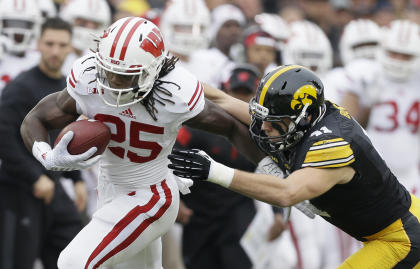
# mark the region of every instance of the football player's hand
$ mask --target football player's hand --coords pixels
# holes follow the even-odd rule
[[[279,213],[275,213],[274,216],[274,221],[269,230],[268,235],[268,241],[272,241],[278,238],[286,228],[286,224],[284,220],[283,215]]]
[[[35,157],[47,170],[60,171],[65,171],[78,170],[90,167],[101,159],[101,155],[96,156],[90,159],[89,158],[97,151],[97,147],[92,147],[87,151],[81,154],[76,155],[72,155],[68,152],[67,147],[74,135],[74,134],[71,130],[65,134],[52,150],[51,147],[48,143],[44,142],[35,142],[32,148],[32,152]]]
[[[34,182],[33,187],[33,193],[35,197],[44,200],[45,205],[46,204],[50,204],[53,198],[55,190],[55,183],[52,179],[47,176],[43,174]]]
[[[195,149],[189,150],[181,150],[173,149],[172,153],[168,157],[172,163],[167,166],[174,171],[173,172],[176,176],[193,179],[194,180],[207,180],[214,183],[221,185],[225,187],[229,187],[234,175],[234,169],[230,168],[219,163],[215,161],[203,151]]]

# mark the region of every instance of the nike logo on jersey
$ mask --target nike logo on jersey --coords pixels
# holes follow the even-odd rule
[[[136,117],[132,112],[130,108],[127,109],[119,113],[119,115],[120,115],[128,117],[135,119],[136,119]]]

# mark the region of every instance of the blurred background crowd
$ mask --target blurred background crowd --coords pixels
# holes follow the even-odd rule
[[[316,72],[324,82],[326,97],[337,104],[343,106],[365,127],[373,142],[398,178],[412,193],[417,194],[420,183],[420,149],[419,136],[420,114],[420,0],[147,0],[0,0],[0,114],[7,115],[0,118],[0,193],[7,193],[11,196],[12,190],[21,189],[30,196],[29,200],[17,195],[6,199],[7,195],[1,195],[0,210],[0,268],[55,268],[54,262],[48,263],[44,255],[47,248],[54,247],[50,259],[54,261],[55,257],[93,213],[96,201],[95,193],[97,172],[94,167],[78,174],[50,175],[46,171],[30,174],[32,166],[24,167],[20,159],[11,157],[21,149],[12,145],[21,143],[18,129],[24,113],[13,122],[7,116],[16,114],[16,106],[22,106],[28,111],[36,102],[32,99],[27,102],[11,102],[10,92],[17,91],[27,79],[25,72],[37,66],[46,77],[57,79],[57,83],[65,82],[65,76],[71,76],[71,66],[76,59],[96,49],[95,37],[101,36],[111,23],[123,17],[136,16],[147,18],[157,25],[163,33],[167,51],[180,58],[177,65],[182,65],[202,81],[247,102],[253,97],[260,79],[276,66],[284,64],[300,64]],[[164,238],[164,268],[291,268],[306,269],[335,268],[362,245],[320,218],[303,214],[298,210],[281,210],[251,200],[214,185],[203,183],[192,188],[192,193],[183,197],[176,225]],[[243,170],[253,171],[257,168],[224,139],[207,133],[184,127],[179,132],[176,146],[182,148],[202,148],[216,160]],[[56,229],[67,229],[62,216],[73,210],[67,206],[52,207],[58,184],[64,186],[65,194],[74,201],[74,206],[81,218],[68,220],[77,227],[66,238],[50,239],[59,234]],[[41,220],[36,228],[22,208],[31,203],[41,203],[33,219]],[[20,226],[25,227],[28,237],[12,236]],[[54,20],[57,16],[72,27],[72,32],[62,25],[54,27],[62,22]],[[55,34],[49,35],[48,29],[67,32],[62,38]],[[37,244],[26,244],[30,234],[36,234]],[[32,155],[23,148],[22,154],[33,159]],[[21,251],[27,251],[28,257],[22,258]],[[26,265],[18,265],[22,259],[27,259]],[[22,99],[36,98],[26,94]],[[56,239],[61,244],[52,244]]]

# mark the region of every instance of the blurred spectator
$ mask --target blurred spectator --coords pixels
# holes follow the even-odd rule
[[[57,16],[57,9],[53,1],[54,0],[36,0],[38,4],[39,8],[41,12],[41,17],[42,15],[43,22],[48,18],[52,18]]]
[[[40,258],[45,269],[57,268],[57,260],[60,252],[82,228],[81,218],[75,204],[67,195],[58,180],[62,176],[70,177],[75,180],[76,202],[80,211],[84,209],[86,201],[86,188],[80,178],[80,172],[57,172],[47,171],[26,149],[20,135],[20,126],[25,116],[37,102],[47,95],[64,88],[66,84],[65,78],[61,73],[61,66],[66,56],[71,51],[71,25],[57,18],[47,20],[43,25],[37,47],[42,55],[38,65],[23,73],[5,87],[3,91],[0,108],[0,157],[2,161],[0,171],[0,226],[1,235],[0,252],[0,268],[5,269],[32,269],[36,258]],[[50,134],[53,142],[57,135],[57,131]]]
[[[240,9],[233,5],[220,5],[211,12],[211,22],[209,32],[211,39],[213,43],[213,47],[207,50],[200,50],[190,55],[191,64],[195,66],[195,73],[199,80],[209,84],[214,87],[220,88],[222,83],[228,79],[231,70],[234,65],[230,57],[231,49],[233,45],[238,43],[242,35],[244,25],[246,24],[246,20]]]
[[[262,3],[261,0],[233,0],[233,3],[237,5],[243,12],[248,22],[253,22],[254,19],[256,15],[262,13],[263,9]]]
[[[206,3],[208,7],[211,11],[218,6],[225,4],[227,4],[231,3],[231,0],[205,0]]]
[[[84,0],[72,0],[62,7],[60,13],[60,17],[71,24],[73,27],[73,36],[72,43],[74,50],[78,57],[82,56],[87,51],[90,49],[96,49],[96,44],[94,41],[94,36],[98,37],[102,35],[104,30],[110,25],[111,19],[111,15],[109,7],[105,0],[92,0],[88,1]]]
[[[120,12],[124,12],[127,14],[131,14],[127,16],[143,16],[150,8],[148,1],[144,0],[121,0],[116,6],[118,11]],[[112,20],[115,21],[119,19],[115,18]],[[122,18],[121,15],[120,18]]]
[[[2,0],[0,3],[0,27],[1,35],[7,38],[10,45],[0,64],[0,93],[6,84],[14,78],[21,72],[37,64],[39,56],[31,47],[39,30],[39,24],[41,21],[41,13],[35,1],[11,0]]]
[[[96,46],[95,37],[98,37],[102,35],[104,30],[110,25],[111,17],[110,9],[106,1],[107,0],[92,0],[88,1],[84,0],[72,0],[60,9],[60,17],[71,24],[73,27],[73,37],[72,41],[73,51],[68,57],[63,66],[63,74],[69,74],[74,61],[81,56],[89,52],[89,50],[96,50]]]
[[[262,75],[255,66],[248,64],[239,64],[241,65],[236,65],[234,69],[232,70],[232,74],[227,82],[224,83],[222,88],[225,92],[234,97],[244,101],[248,103],[253,96],[254,98],[255,91],[257,87]]]
[[[160,28],[167,43],[167,49],[185,63],[189,62],[189,55],[195,51],[202,49],[207,49],[209,45],[208,30],[210,26],[210,13],[205,3],[201,0],[180,0],[171,2],[163,12],[160,23]]]
[[[305,18],[304,14],[301,8],[299,8],[296,4],[292,4],[282,7],[282,8],[279,13],[280,16],[288,23],[301,20]]]
[[[275,62],[276,58],[277,44],[276,40],[270,35],[262,30],[257,26],[252,26],[247,29],[244,41],[245,50],[246,58],[246,62],[258,68],[260,74],[265,74],[277,66]]]
[[[255,16],[255,21],[260,27],[264,31],[272,36],[276,41],[276,57],[275,61],[276,65],[281,65],[282,61],[281,56],[281,52],[285,45],[290,35],[289,24],[284,20],[277,14],[262,13]]]

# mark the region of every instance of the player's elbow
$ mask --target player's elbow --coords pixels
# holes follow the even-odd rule
[[[297,203],[296,199],[297,195],[295,191],[291,188],[285,188],[280,191],[279,192],[276,198],[275,204],[273,205],[283,207],[288,207],[293,205]]]

